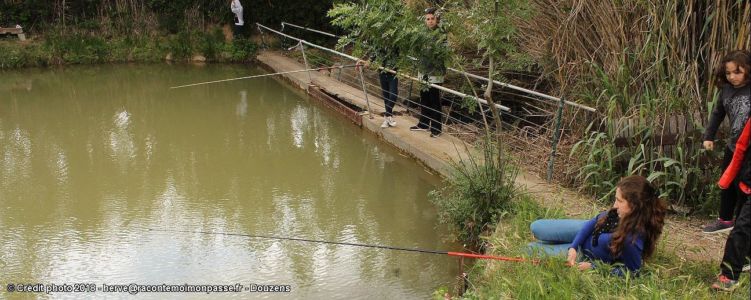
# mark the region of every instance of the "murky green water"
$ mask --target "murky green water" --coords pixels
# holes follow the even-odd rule
[[[174,90],[167,89],[174,85],[262,73],[246,66],[158,66],[79,67],[1,73],[0,94],[0,227],[4,236],[0,240],[0,291],[5,292],[7,283],[184,284],[267,284],[290,285],[292,293],[173,294],[180,297],[339,298],[427,298],[436,287],[452,284],[457,272],[457,259],[436,255],[204,233],[197,231],[281,236],[441,250],[457,250],[457,246],[441,241],[446,235],[425,195],[441,182],[424,169],[330,111],[270,78]],[[56,293],[56,297],[82,298],[95,295]],[[171,294],[141,294],[136,297],[162,298]]]

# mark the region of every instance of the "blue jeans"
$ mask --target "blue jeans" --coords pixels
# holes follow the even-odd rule
[[[396,75],[386,72],[380,72],[379,77],[386,111],[384,116],[388,117],[393,115],[393,108],[397,100],[398,96],[398,78]]]
[[[530,228],[537,241],[528,244],[529,252],[539,251],[551,256],[566,255],[571,244],[582,227],[589,220],[563,219],[544,219],[535,221],[531,223]]]

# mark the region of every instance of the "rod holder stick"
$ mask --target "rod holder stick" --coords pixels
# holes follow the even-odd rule
[[[547,177],[547,182],[552,182],[553,176],[554,163],[557,149],[561,133],[561,127],[563,110],[566,103],[562,97],[559,102],[555,123],[552,141],[552,149],[548,164]]]
[[[305,68],[308,69],[309,85],[313,85],[312,76],[309,70],[310,68],[304,49],[304,46],[301,40],[298,44],[299,47],[302,53],[303,59],[305,64]]]
[[[363,90],[366,103],[367,109],[369,116],[370,119],[373,119],[374,117],[372,113],[371,108],[369,102],[368,92],[367,91],[364,79],[363,71],[363,67],[359,67],[359,74],[361,81],[362,88]]]
[[[409,86],[409,90],[407,100],[411,99],[413,86],[414,81],[411,81],[410,79]]]
[[[260,24],[256,24],[257,29],[259,32],[261,36],[261,45],[263,49],[267,49],[268,47],[265,41],[265,35],[262,29],[259,25]],[[233,38],[234,40],[234,37]]]

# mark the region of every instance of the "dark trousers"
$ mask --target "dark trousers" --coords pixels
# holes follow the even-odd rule
[[[442,133],[442,114],[439,90],[431,86],[428,90],[421,91],[420,96],[421,113],[419,118],[418,127],[426,129],[430,129],[431,133],[438,134]]]
[[[743,265],[747,262],[747,258],[751,244],[751,202],[747,200],[745,195],[738,201],[743,201],[740,212],[735,221],[735,225],[727,239],[721,266],[721,273],[731,279],[737,280],[741,274]]]
[[[383,72],[379,74],[380,83],[386,111],[384,116],[389,117],[393,115],[393,108],[398,98],[398,77],[394,74]]]
[[[241,38],[245,37],[245,25],[233,25],[233,37],[236,38]]]
[[[733,220],[740,212],[743,202],[738,200],[744,197],[743,196],[736,182],[735,182],[728,188],[720,191],[720,205],[719,218],[726,221]],[[722,166],[722,172],[729,166],[733,156],[733,152],[729,148],[725,147],[724,150],[724,154]]]

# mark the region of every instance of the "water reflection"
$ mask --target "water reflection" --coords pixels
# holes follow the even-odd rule
[[[236,106],[236,112],[237,116],[241,118],[245,118],[247,114],[248,107],[247,98],[247,91],[243,90],[239,92],[240,98],[240,100]]]
[[[34,76],[34,89],[0,97],[0,226],[6,235],[0,242],[0,282],[39,282],[80,281],[107,283],[247,283],[292,284],[291,295],[253,295],[262,297],[317,298],[367,297],[426,298],[437,286],[449,283],[455,274],[456,260],[410,253],[201,233],[197,231],[258,234],[435,249],[457,249],[441,241],[445,233],[436,225],[435,214],[425,195],[438,181],[421,168],[339,118],[272,80],[259,80],[173,91],[165,88],[183,83],[246,75],[245,67],[209,66],[199,69],[186,66],[100,66],[48,71],[26,71],[8,76]],[[183,232],[154,232],[148,228],[175,230]]]

